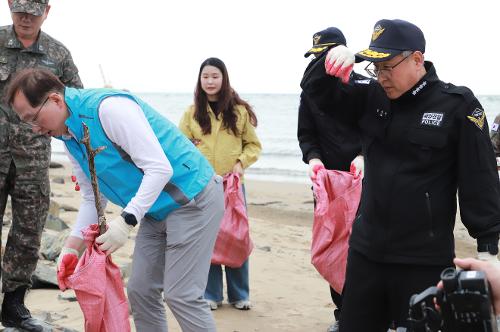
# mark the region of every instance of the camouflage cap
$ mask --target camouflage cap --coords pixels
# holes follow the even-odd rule
[[[49,0],[13,0],[10,8],[12,13],[26,13],[37,16],[42,16],[48,4]]]

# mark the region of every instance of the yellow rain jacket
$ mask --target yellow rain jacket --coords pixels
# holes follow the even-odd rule
[[[231,172],[238,159],[245,169],[255,162],[258,158],[262,149],[261,144],[257,137],[254,126],[250,122],[250,117],[245,107],[240,105],[236,106],[236,111],[238,112],[237,127],[240,135],[236,136],[231,131],[223,127],[221,114],[218,119],[208,105],[208,111],[211,122],[211,134],[204,135],[201,128],[194,117],[195,105],[191,105],[186,111],[180,121],[179,128],[189,139],[196,139],[201,142],[196,146],[208,160],[214,168],[217,174],[222,175]]]

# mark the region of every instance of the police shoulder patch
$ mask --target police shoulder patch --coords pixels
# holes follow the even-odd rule
[[[483,129],[485,121],[485,114],[484,110],[480,108],[477,108],[473,111],[472,111],[471,115],[468,115],[467,118],[472,122],[481,130]]]

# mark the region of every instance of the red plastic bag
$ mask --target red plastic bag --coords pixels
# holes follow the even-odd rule
[[[83,230],[84,240],[87,248],[76,266],[75,272],[64,280],[64,284],[68,287],[74,290],[78,301],[84,315],[86,332],[126,332],[131,330],[129,319],[128,303],[123,288],[123,284],[119,267],[112,262],[111,257],[102,252],[95,243],[95,238],[99,235],[98,226],[96,223]]]
[[[253,244],[250,238],[248,219],[244,198],[240,181],[239,174],[235,173],[230,173],[224,176],[224,190],[225,210],[211,260],[212,264],[224,265],[234,268],[241,267],[243,263],[247,260],[253,248]]]
[[[351,234],[352,226],[358,207],[361,196],[362,181],[361,176],[355,176],[349,172],[323,169],[317,170],[317,175],[313,182],[313,189],[316,200],[311,250],[311,261],[317,270],[329,283],[336,292],[341,293],[345,280],[346,265],[349,239]]]

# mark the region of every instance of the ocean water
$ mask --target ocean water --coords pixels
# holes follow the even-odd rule
[[[258,118],[257,134],[262,143],[263,149],[260,159],[247,170],[246,178],[265,180],[295,182],[305,183],[309,181],[307,177],[307,166],[301,160],[301,154],[296,136],[299,99],[299,94],[242,94],[241,96],[253,106]],[[186,108],[193,103],[193,94],[144,93],[138,95],[174,123],[178,124],[181,117]],[[477,96],[486,112],[487,119],[490,126],[496,116],[500,111],[500,95]],[[54,138],[52,142],[53,160],[67,161],[62,143]]]

